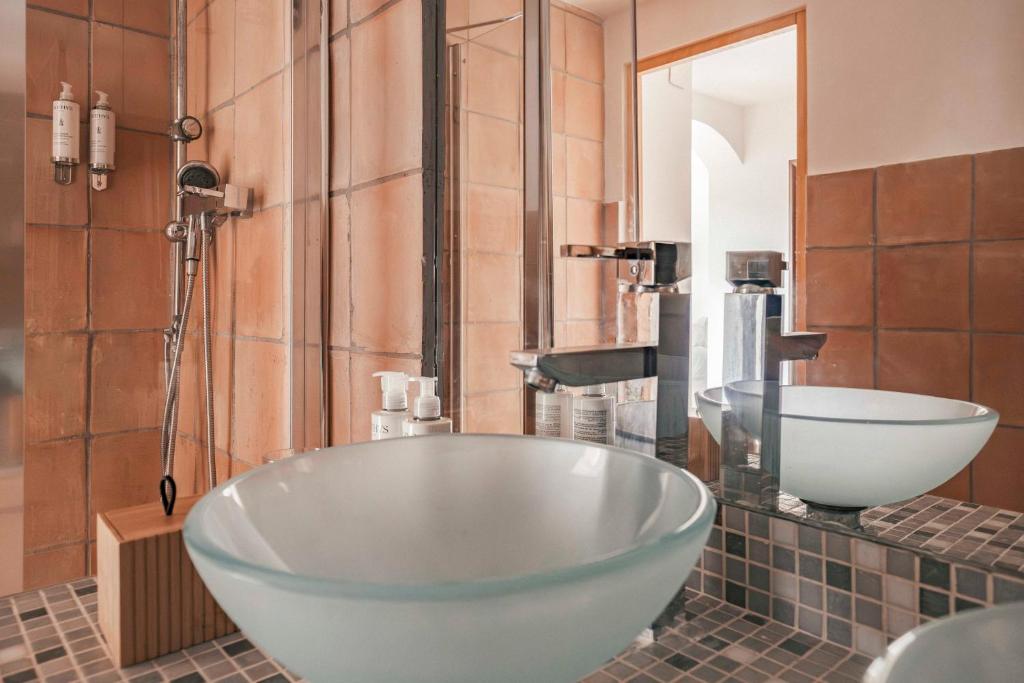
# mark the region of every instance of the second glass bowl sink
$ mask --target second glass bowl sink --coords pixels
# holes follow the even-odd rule
[[[714,521],[715,503],[707,488],[689,473],[645,455],[581,442],[507,436],[435,435],[334,447],[268,465],[231,480],[205,496],[190,512],[184,527],[185,544],[201,577],[224,610],[249,637],[292,670],[313,681],[501,682],[572,682],[589,673],[626,646],[655,619],[684,582],[702,550]]]

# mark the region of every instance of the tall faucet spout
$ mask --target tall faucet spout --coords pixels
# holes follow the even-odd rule
[[[657,374],[657,346],[642,344],[618,344],[610,345],[540,349],[528,349],[511,352],[510,363],[523,371],[527,384],[541,391],[553,391],[556,384],[571,387],[575,387],[653,377]]]

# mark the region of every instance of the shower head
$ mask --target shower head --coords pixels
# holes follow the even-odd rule
[[[220,185],[220,175],[213,166],[206,162],[198,160],[187,161],[177,171],[177,183],[179,191],[183,190],[188,186],[204,189],[214,189]]]

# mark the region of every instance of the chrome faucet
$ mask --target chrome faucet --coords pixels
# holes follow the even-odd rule
[[[524,372],[526,384],[536,389],[552,393],[557,384],[575,387],[657,377],[655,456],[685,469],[688,463],[688,431],[690,308],[690,294],[687,281],[691,275],[691,246],[687,243],[649,241],[619,244],[615,246],[562,245],[561,256],[567,258],[613,259],[617,261],[619,292],[654,293],[658,298],[658,342],[649,344],[624,344],[520,350],[511,353],[511,363]],[[657,638],[685,608],[684,585],[651,627]]]
[[[787,267],[781,253],[764,251],[727,252],[727,279],[735,289],[725,297],[723,372],[723,384],[727,405],[722,414],[722,494],[727,500],[755,505],[774,507],[777,501],[779,486],[781,434],[779,387],[781,364],[786,361],[816,359],[827,338],[827,334],[814,332],[782,333],[782,273]],[[751,440],[760,442],[759,461],[752,462],[748,452]]]

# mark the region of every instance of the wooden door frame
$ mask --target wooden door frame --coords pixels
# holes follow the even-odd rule
[[[807,87],[806,8],[800,8],[693,42],[666,50],[637,60],[637,79],[643,74],[692,57],[719,49],[792,26],[796,26],[797,60],[797,142],[793,248],[790,265],[793,285],[795,329],[803,329],[806,318],[806,193],[807,171]],[[638,134],[642,136],[640,108],[640,102],[636,102]]]

